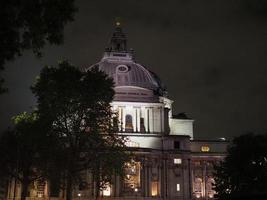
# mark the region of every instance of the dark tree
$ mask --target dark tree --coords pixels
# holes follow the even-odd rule
[[[41,49],[48,43],[57,45],[63,43],[63,30],[66,23],[73,20],[73,16],[76,10],[74,4],[74,0],[4,0],[0,2],[0,34],[1,38],[0,43],[0,70],[3,69],[6,62],[12,60],[21,55],[24,50],[28,49],[32,49],[37,56],[41,56]],[[3,78],[0,81],[0,92],[3,92]]]
[[[114,173],[122,173],[124,164],[128,157],[124,147],[124,139],[115,134],[115,127],[112,122],[114,114],[111,110],[110,104],[113,99],[114,92],[113,87],[113,80],[107,77],[105,73],[94,69],[90,71],[84,72],[64,61],[59,64],[58,68],[52,67],[46,67],[42,70],[39,78],[36,83],[32,88],[34,94],[36,95],[38,104],[38,112],[41,120],[47,124],[50,124],[50,134],[55,136],[57,141],[57,149],[54,154],[55,171],[60,174],[63,180],[62,182],[66,184],[67,200],[71,200],[73,187],[81,181],[83,172],[88,169],[94,176],[99,189],[103,184],[111,181],[111,178]]]
[[[26,112],[14,117],[15,126],[13,130],[8,130],[1,136],[0,141],[0,169],[1,179],[10,179],[15,180],[15,183],[20,183],[22,187],[21,194],[15,194],[21,197],[22,200],[25,200],[28,192],[29,186],[35,181],[44,179],[46,170],[45,168],[46,164],[46,158],[41,155],[47,154],[46,147],[48,144],[46,137],[45,132],[39,131],[44,129],[40,127],[37,117],[36,113],[28,114]]]
[[[251,199],[255,200],[260,199],[264,196],[267,197],[266,193],[267,183],[267,135],[245,134],[234,139],[232,143],[228,149],[228,154],[223,162],[214,169],[216,169],[215,178],[215,190],[217,191],[219,199],[225,200],[230,199]]]

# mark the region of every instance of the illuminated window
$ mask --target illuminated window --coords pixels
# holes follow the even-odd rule
[[[37,183],[37,197],[42,198],[40,197],[44,197],[45,183],[46,182],[42,180],[38,180]]]
[[[210,150],[209,146],[201,146],[201,151],[204,152],[209,152]]]
[[[174,158],[174,164],[181,164],[182,163],[182,159],[180,158]]]
[[[125,121],[125,131],[128,132],[133,132],[133,131],[132,116],[128,114],[127,116],[126,114]]]
[[[128,189],[135,190],[135,189],[140,187],[140,172],[141,166],[140,162],[137,162],[134,161],[126,163],[125,168],[125,175],[126,173],[125,180],[125,188]]]
[[[215,193],[214,189],[213,191],[213,186],[215,183],[215,182],[214,178],[210,177],[209,177],[207,181],[206,188],[207,194],[209,198],[213,198]]]
[[[109,183],[107,183],[104,188],[103,191],[103,196],[111,196],[111,187]]]
[[[158,196],[158,185],[159,185],[157,181],[153,181],[151,185],[151,195],[154,196]]]
[[[194,185],[194,191],[196,198],[199,198],[203,196],[202,193],[202,185],[203,183],[201,178],[195,178]]]
[[[176,191],[180,191],[180,184],[178,184],[180,183],[176,184]]]

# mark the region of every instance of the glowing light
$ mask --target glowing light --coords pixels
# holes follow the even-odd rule
[[[38,192],[38,196],[37,194],[38,198],[44,197],[43,196],[43,194],[39,193]]]
[[[201,149],[202,152],[209,152],[210,150],[211,149],[207,146],[202,146]]]
[[[182,163],[182,159],[178,158],[174,158],[174,164],[181,164]]]
[[[152,181],[151,194],[153,196],[158,196],[158,183],[159,182],[155,181],[153,183]]]
[[[78,193],[77,196],[80,197],[81,197],[81,193]]]
[[[116,24],[116,26],[120,26],[121,24],[121,23],[117,21]]]
[[[110,184],[107,184],[104,190],[103,191],[103,196],[111,196],[111,189]]]
[[[209,196],[209,198],[213,198],[215,196],[211,193],[207,196]]]
[[[179,191],[180,191],[180,184],[177,184],[176,186],[176,190]]]
[[[134,191],[137,192],[138,192],[138,188],[135,188]]]

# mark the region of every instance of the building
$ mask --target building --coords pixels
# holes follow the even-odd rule
[[[213,199],[215,193],[212,188],[214,181],[212,173],[214,165],[224,158],[226,151],[227,142],[223,140],[194,140],[193,129],[194,120],[189,118],[183,112],[175,116],[172,112],[172,105],[173,101],[167,96],[167,92],[157,75],[140,64],[135,61],[133,51],[127,49],[127,39],[118,23],[108,46],[105,50],[103,58],[98,62],[85,70],[90,70],[93,66],[103,71],[115,80],[115,96],[112,105],[112,109],[118,113],[119,123],[119,134],[127,137],[128,141],[126,145],[131,148],[136,158],[126,165],[126,178],[117,177],[101,192],[100,197],[107,199],[114,199],[118,200],[127,199],[138,199],[147,200],[154,199],[179,200],[202,199]],[[36,183],[30,193],[30,197],[46,198],[50,192],[46,183]],[[94,195],[94,188],[81,189],[77,188],[73,193],[75,199],[92,199]],[[8,193],[8,198],[13,198],[13,193]],[[59,199],[64,199],[62,193]]]

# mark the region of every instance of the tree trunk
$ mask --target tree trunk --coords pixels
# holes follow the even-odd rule
[[[67,177],[67,182],[66,186],[67,184],[66,191],[66,200],[72,200],[72,178],[70,174],[68,174]]]
[[[100,195],[100,177],[99,172],[100,174],[99,169],[98,167],[96,170],[95,180],[96,184],[95,182],[96,187],[96,191],[95,189],[96,193],[95,196],[96,200],[98,200]]]
[[[29,185],[29,181],[26,177],[22,182],[21,198],[21,200],[26,200],[26,199],[28,192]]]

